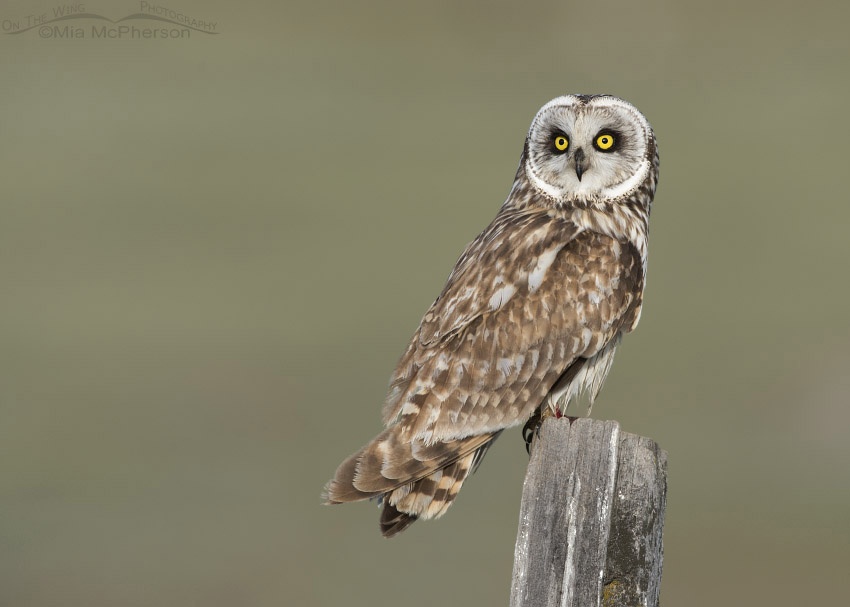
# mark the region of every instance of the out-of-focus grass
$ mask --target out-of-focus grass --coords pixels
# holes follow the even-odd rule
[[[321,508],[318,492],[339,461],[379,431],[379,410],[391,368],[464,245],[492,218],[507,193],[529,121],[542,103],[564,92],[609,92],[632,100],[651,119],[661,144],[662,175],[652,219],[649,278],[641,327],[626,340],[593,416],[620,420],[625,430],[651,436],[669,451],[670,468],[663,601],[669,605],[832,603],[842,595],[835,584],[850,556],[850,402],[846,179],[848,9],[841,3],[561,3],[403,6],[392,3],[252,6],[183,1],[181,11],[218,22],[221,34],[181,41],[40,40],[37,36],[4,36],[0,65],[3,87],[0,158],[3,174],[0,270],[3,280],[0,362],[0,501],[0,600],[9,605],[333,605],[500,604],[507,598],[525,455],[517,432],[503,436],[444,521],[418,524],[394,542],[380,539],[373,505]],[[11,1],[0,17],[27,15],[34,8]],[[86,4],[91,13],[118,10]]]

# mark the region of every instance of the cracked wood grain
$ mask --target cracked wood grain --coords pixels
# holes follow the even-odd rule
[[[512,607],[657,606],[663,553],[662,537],[666,492],[666,454],[652,440],[621,432],[618,422],[582,419],[571,424],[565,419],[550,418],[545,421],[534,444],[523,488],[510,603]]]

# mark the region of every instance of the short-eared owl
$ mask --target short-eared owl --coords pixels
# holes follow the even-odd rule
[[[585,391],[592,403],[606,377],[622,335],[635,329],[640,316],[647,260],[648,219],[658,177],[659,158],[654,133],[644,116],[631,104],[609,95],[569,95],[556,98],[540,108],[530,127],[510,193],[493,221],[467,246],[454,267],[441,294],[426,313],[391,378],[390,390],[383,408],[384,432],[341,464],[324,491],[329,504],[377,498],[384,504],[379,526],[385,536],[394,536],[417,519],[438,518],[449,508],[465,480],[503,429],[525,423],[534,413],[562,415],[571,399]]]

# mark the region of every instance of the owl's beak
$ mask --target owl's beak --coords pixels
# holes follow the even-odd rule
[[[574,155],[575,171],[578,179],[580,182],[585,169],[584,162],[585,156],[583,150],[580,148],[575,151]]]

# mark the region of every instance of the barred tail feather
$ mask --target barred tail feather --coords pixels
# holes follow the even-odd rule
[[[385,499],[380,524],[382,534],[386,537],[392,537],[402,531],[419,518],[428,519],[437,518],[443,515],[454,500],[467,476],[471,473],[476,455],[479,451],[486,450],[490,443],[422,479],[388,494]]]
[[[397,426],[387,429],[366,446],[343,462],[325,488],[326,503],[333,504],[379,498],[383,501],[383,510],[380,521],[382,533],[388,538],[402,531],[419,518],[427,519],[436,518],[444,514],[457,495],[465,479],[476,468],[484,454],[499,433],[479,435],[453,441],[428,445],[420,441],[404,442]]]

